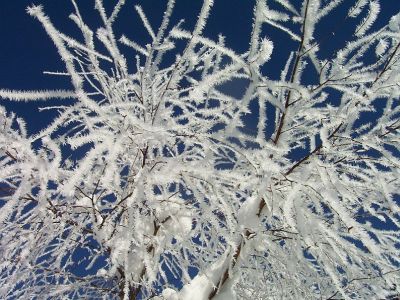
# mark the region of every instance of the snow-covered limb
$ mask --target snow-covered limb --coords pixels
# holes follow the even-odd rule
[[[3,99],[8,99],[14,101],[39,101],[51,99],[61,99],[76,98],[75,92],[71,91],[58,90],[52,91],[26,91],[6,90],[0,89],[0,97]]]
[[[71,37],[58,31],[40,6],[32,6],[27,11],[39,20],[54,43],[65,65],[63,73],[70,77],[74,91],[15,91],[0,87],[0,101],[34,101],[72,98],[53,108],[60,113],[47,127],[32,136],[27,133],[25,122],[0,107],[0,257],[0,299],[45,297],[78,299],[166,299],[170,300],[215,299],[363,299],[388,296],[400,292],[399,251],[400,234],[399,180],[400,78],[400,16],[395,14],[382,29],[374,26],[382,6],[378,0],[339,1],[303,0],[256,0],[254,7],[254,21],[247,52],[240,53],[226,47],[223,35],[216,41],[206,37],[207,20],[212,13],[213,1],[205,0],[193,28],[185,28],[185,23],[170,24],[176,1],[169,0],[158,32],[140,5],[135,6],[139,18],[151,39],[151,44],[145,45],[131,37],[117,36],[112,29],[126,1],[119,0],[110,13],[100,0],[94,2],[102,23],[97,30],[88,28],[76,2],[72,0],[75,11],[71,18],[81,32],[83,37]],[[322,51],[326,41],[317,34],[322,20],[340,16],[342,25],[355,18],[357,25],[347,31],[346,43],[331,54]],[[274,55],[286,43],[294,43],[280,69],[272,74]],[[231,95],[226,87],[239,82],[246,82],[243,94]],[[268,36],[271,29],[281,31],[288,41],[273,41]],[[87,274],[73,271],[83,263]],[[130,65],[128,57],[136,57],[134,68]],[[327,34],[334,36],[336,28]]]

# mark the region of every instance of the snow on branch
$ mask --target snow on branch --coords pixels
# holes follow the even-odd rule
[[[63,90],[43,91],[26,91],[12,90],[0,89],[0,98],[6,99],[14,101],[41,101],[51,99],[72,99],[77,98],[76,94],[72,91]]]
[[[59,114],[38,132],[30,133],[32,124],[0,107],[0,298],[115,299],[199,300],[214,299],[381,299],[400,293],[399,251],[400,237],[399,175],[400,85],[400,16],[395,15],[380,28],[376,19],[389,5],[379,0],[333,1],[309,0],[256,0],[253,7],[252,29],[243,41],[249,48],[243,53],[226,46],[229,37],[209,38],[207,23],[214,12],[214,1],[205,0],[190,29],[183,20],[175,24],[175,0],[168,0],[158,30],[139,3],[135,7],[138,24],[150,35],[152,42],[146,46],[131,33],[114,32],[118,18],[123,16],[125,0],[120,0],[111,8],[103,0],[95,0],[95,11],[99,16],[100,27],[89,26],[76,1],[72,0],[74,12],[70,17],[80,31],[80,36],[68,36],[56,29],[42,6],[31,6],[27,12],[39,20],[55,45],[66,70],[46,74],[71,77],[73,90],[18,91],[0,87],[0,99],[16,101],[46,101],[41,111],[53,109]],[[72,99],[66,105],[51,104],[50,99]],[[326,20],[335,20],[334,27],[323,24]]]

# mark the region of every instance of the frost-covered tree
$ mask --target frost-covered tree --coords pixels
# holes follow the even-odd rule
[[[204,0],[194,28],[186,28],[185,23],[171,24],[175,1],[169,0],[159,29],[153,28],[140,5],[134,7],[152,41],[146,45],[130,36],[116,36],[112,28],[125,1],[117,1],[112,11],[105,10],[102,0],[95,0],[95,8],[104,24],[95,30],[88,26],[75,1],[71,0],[76,10],[70,17],[81,32],[81,36],[71,37],[57,30],[41,6],[30,6],[27,12],[40,22],[54,43],[65,66],[65,73],[72,81],[72,90],[20,91],[0,89],[1,101],[47,101],[44,108],[57,111],[57,116],[46,128],[35,134],[27,134],[24,120],[0,108],[0,184],[2,205],[0,209],[0,298],[5,299],[297,299],[380,299],[400,292],[399,130],[400,126],[400,13],[396,12],[382,28],[374,25],[380,11],[379,0],[256,0],[254,6],[253,26],[247,52],[239,53],[226,47],[223,35],[215,40],[206,37],[203,32],[214,1]],[[343,45],[331,53],[321,51],[326,37],[317,34],[320,24],[333,15],[339,27],[329,32],[344,35]],[[295,47],[284,60],[275,78],[268,69],[276,52],[289,46],[267,38],[272,31],[288,36]],[[226,92],[226,85],[246,82],[245,92],[239,96]],[[51,105],[54,98],[65,99],[62,105]],[[78,273],[76,267],[83,263],[87,271]]]

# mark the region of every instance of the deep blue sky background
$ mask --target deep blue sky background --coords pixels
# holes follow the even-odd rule
[[[64,66],[60,60],[56,49],[39,22],[26,13],[26,6],[33,4],[42,4],[46,13],[58,29],[80,40],[81,36],[75,25],[68,17],[73,11],[73,7],[69,0],[15,0],[0,2],[0,34],[1,38],[0,55],[0,88],[33,90],[38,89],[70,89],[71,85],[68,77],[45,75],[42,71],[64,71]],[[205,30],[205,35],[215,40],[220,32],[226,36],[226,45],[241,53],[248,49],[249,37],[251,30],[254,0],[216,0],[211,16]],[[134,8],[135,3],[141,4],[155,31],[160,23],[167,1],[159,0],[127,0],[118,20],[114,27],[118,39],[123,33],[143,46],[151,40],[141,23]],[[359,20],[355,23],[348,19],[344,22],[344,14],[353,1],[345,0],[340,10],[330,17],[324,19],[316,34],[317,39],[321,42],[322,56],[328,57],[335,52],[338,46],[343,46],[346,40],[349,27],[353,27]],[[289,39],[287,35],[272,29],[264,25],[264,34],[274,42],[275,49],[271,61],[265,66],[263,71],[273,79],[277,79],[290,51],[297,49],[297,43]],[[7,108],[16,112],[27,119],[29,132],[36,132],[47,124],[55,115],[50,112],[37,114],[37,104],[13,103],[4,100],[0,100]],[[176,6],[171,23],[173,25],[183,18],[185,19],[185,29],[192,29],[203,2],[199,0],[177,0]],[[99,27],[100,21],[94,6],[94,0],[77,0],[82,15],[85,21],[94,28]],[[387,23],[389,17],[400,10],[400,0],[381,0],[381,6],[382,10],[377,27]],[[134,62],[134,54],[132,50],[121,46],[129,61],[129,53]],[[109,12],[117,0],[104,0]],[[235,93],[240,87],[232,85],[228,87]],[[307,78],[308,83],[313,83],[313,75]],[[301,0],[291,1],[298,6]],[[57,105],[57,100],[52,102]]]
[[[58,29],[80,40],[81,36],[75,25],[68,17],[73,11],[73,7],[69,0],[15,0],[13,1],[0,1],[0,34],[2,38],[0,49],[0,88],[33,90],[38,89],[67,89],[72,88],[68,77],[45,75],[42,71],[61,71],[65,69],[52,42],[38,21],[26,13],[26,6],[33,4],[43,4],[44,10]],[[227,37],[227,44],[231,47],[242,52],[248,48],[248,38],[251,31],[252,7],[252,1],[244,0],[235,0],[221,1],[217,0],[206,31],[209,37],[216,39],[219,33],[223,32]],[[157,0],[135,1],[128,0],[120,13],[120,17],[115,27],[118,39],[123,33],[143,46],[151,41],[149,36],[142,25],[134,8],[137,3],[141,4],[155,31],[161,22],[162,17],[167,1]],[[7,108],[16,112],[27,119],[29,132],[35,132],[45,126],[54,115],[50,113],[43,113],[37,114],[37,104],[13,103],[6,101],[0,100]],[[191,1],[177,1],[176,7],[171,24],[176,24],[180,19],[185,18],[185,29],[191,29],[201,8],[202,1],[197,0]],[[99,28],[100,20],[94,8],[94,0],[77,0],[85,22]],[[128,60],[130,53],[133,63],[135,54],[125,46],[120,46],[126,52]],[[108,13],[115,0],[106,0],[104,5],[109,5]]]

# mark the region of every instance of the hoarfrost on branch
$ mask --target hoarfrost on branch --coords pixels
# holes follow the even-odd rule
[[[0,211],[0,254],[1,258],[0,299],[15,299],[39,297],[82,299],[325,299],[371,299],[400,293],[399,231],[400,227],[399,180],[400,14],[394,15],[384,27],[374,26],[381,9],[379,0],[341,1],[304,0],[300,6],[295,0],[255,0],[253,23],[248,50],[242,54],[228,48],[222,35],[215,41],[203,33],[213,6],[213,0],[205,0],[194,28],[185,28],[185,23],[171,24],[175,1],[169,0],[159,29],[154,28],[140,5],[134,7],[152,41],[146,46],[131,36],[115,36],[113,26],[125,1],[118,1],[111,12],[105,9],[102,0],[95,0],[95,8],[104,24],[95,30],[89,28],[76,2],[72,0],[75,10],[70,18],[81,31],[81,37],[69,37],[55,28],[42,6],[32,6],[26,11],[40,22],[54,43],[72,83],[71,90],[21,91],[0,89],[1,101],[47,101],[44,108],[57,110],[59,116],[37,134],[28,134],[24,120],[0,107],[0,184],[2,204]],[[347,44],[328,56],[322,51],[324,44],[315,34],[323,19],[347,8],[343,22],[357,20],[352,32],[347,32]],[[285,46],[267,37],[270,30],[278,30],[290,38],[295,46],[275,78],[265,75],[276,52]],[[243,95],[230,95],[223,87],[239,81],[247,83]],[[86,274],[77,274],[74,270],[82,258],[85,262]],[[245,117],[254,114],[255,130],[250,130]],[[51,98],[65,99],[64,105],[51,106]],[[374,116],[366,122],[367,113]]]

